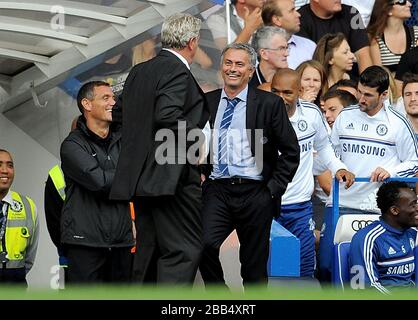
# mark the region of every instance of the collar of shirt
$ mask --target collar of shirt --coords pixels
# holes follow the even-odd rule
[[[246,104],[248,92],[248,83],[247,85],[239,94],[232,98],[234,98],[236,97],[240,99],[240,103],[243,102],[245,102]],[[223,99],[224,98],[229,98],[226,93],[224,89],[222,89],[221,98],[221,102]]]
[[[239,16],[235,7],[235,5],[232,5],[232,16],[233,14],[236,18],[238,22],[242,29],[243,27],[244,29],[245,23],[244,19],[243,19]]]
[[[12,203],[12,199],[11,190],[9,189],[8,193],[6,195],[2,200],[4,202],[8,203],[10,206]]]
[[[168,51],[173,54],[181,60],[186,66],[190,71],[190,67],[186,59],[181,55],[177,52],[171,49],[165,48],[161,49],[164,50]]]
[[[302,112],[301,107],[299,101],[298,101],[296,105],[295,111],[293,115],[289,118],[289,121],[293,123],[297,123],[299,120],[300,116]]]
[[[297,40],[295,36],[296,35],[291,35],[290,39],[289,37],[288,43],[289,45],[293,45],[296,46]]]
[[[384,228],[393,233],[399,234],[403,234],[407,229],[403,231],[400,230],[393,227],[388,224],[381,218],[379,219],[381,223],[384,227]]]

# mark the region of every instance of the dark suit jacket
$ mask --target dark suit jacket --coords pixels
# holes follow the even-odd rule
[[[125,83],[122,95],[122,147],[116,172],[110,195],[111,199],[128,200],[135,196],[151,196],[174,195],[182,174],[185,175],[185,160],[186,150],[190,143],[186,145],[181,137],[181,143],[177,143],[179,138],[178,121],[184,121],[187,133],[192,129],[203,128],[208,118],[208,114],[204,95],[191,73],[180,59],[167,50],[162,50],[157,56],[146,62],[136,65],[131,71]],[[167,154],[173,164],[158,164],[155,157],[162,149],[164,141],[156,141],[155,136],[159,129],[169,129],[176,140],[169,145],[174,148],[176,154]]]
[[[263,164],[261,173],[272,195],[278,198],[286,191],[287,185],[292,179],[298,167],[300,156],[298,139],[289,120],[283,100],[275,95],[271,93],[249,87],[248,92],[246,111],[246,128],[249,129],[249,140],[251,144],[251,151],[256,160],[257,165]],[[219,89],[206,94],[210,115],[210,123],[213,129],[221,94]],[[255,135],[255,129],[263,129],[262,137]],[[204,171],[207,176],[210,174],[211,166],[207,166]],[[256,152],[256,150],[262,150],[262,152]],[[210,159],[208,163],[213,163]]]

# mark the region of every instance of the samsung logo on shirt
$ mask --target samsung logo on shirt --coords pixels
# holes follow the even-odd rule
[[[386,274],[406,274],[411,273],[413,272],[415,268],[415,264],[413,263],[410,263],[402,265],[393,267],[389,267]]]
[[[373,155],[377,156],[384,157],[387,149],[374,146],[369,146],[358,144],[343,143],[342,148],[343,152],[354,153]]]

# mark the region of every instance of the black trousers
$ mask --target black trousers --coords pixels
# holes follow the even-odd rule
[[[125,283],[131,280],[132,261],[133,257],[130,251],[132,247],[110,248],[100,248],[75,245],[66,245],[66,253],[68,260],[68,268],[65,281],[72,284],[112,282],[113,283]]]
[[[225,283],[222,267],[219,258],[220,247],[224,241],[235,228],[240,242],[240,250],[239,257],[241,264],[241,275],[243,279],[244,285],[252,283],[262,283],[267,284],[267,264],[269,253],[269,239],[272,220],[274,215],[277,210],[275,202],[271,197],[270,192],[263,182],[255,182],[244,184],[230,184],[221,180],[206,180],[203,185],[203,208],[202,212],[204,249],[200,269],[205,284],[216,283]]]
[[[147,197],[138,197],[134,201],[136,216],[137,238],[137,250],[134,258],[133,273],[133,281],[142,283],[177,284],[190,285],[194,282],[203,247],[202,242],[201,202],[200,174],[196,166],[188,166],[177,188],[175,196]]]

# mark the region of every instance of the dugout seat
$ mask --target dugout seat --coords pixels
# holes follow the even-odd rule
[[[380,215],[378,214],[347,214],[339,217],[334,236],[332,270],[332,282],[336,287],[344,289],[344,284],[349,282],[350,280],[349,259],[350,243],[353,236],[356,232],[373,222],[379,219]]]

